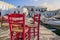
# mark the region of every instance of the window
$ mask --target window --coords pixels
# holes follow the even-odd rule
[[[48,15],[48,14],[47,13],[47,15]]]
[[[21,11],[18,11],[18,15],[20,12]]]
[[[36,10],[37,12],[37,9]]]
[[[56,12],[55,15],[57,14]]]
[[[13,12],[16,13],[16,11]]]
[[[31,11],[34,11],[32,7]]]
[[[48,10],[43,10],[46,11]]]
[[[42,9],[41,12],[44,12]]]
[[[39,10],[40,12],[40,9]]]

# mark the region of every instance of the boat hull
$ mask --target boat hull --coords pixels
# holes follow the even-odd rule
[[[48,22],[43,22],[44,24],[48,24],[53,26],[55,28],[60,29],[60,21],[46,21]]]

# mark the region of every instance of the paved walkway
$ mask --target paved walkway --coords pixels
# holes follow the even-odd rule
[[[56,35],[56,34],[52,32],[48,29],[43,26],[41,26],[40,29],[40,40],[60,40],[60,37]],[[9,29],[7,28],[0,28],[0,40],[9,40]],[[37,38],[36,36],[34,40],[37,40]],[[32,38],[32,40],[33,40],[33,39]]]

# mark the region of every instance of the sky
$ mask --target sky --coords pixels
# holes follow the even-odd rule
[[[55,10],[60,9],[60,0],[3,0],[5,2],[12,4],[16,6],[20,5],[21,6],[42,6],[47,7],[48,10]],[[2,0],[0,0],[1,2]]]

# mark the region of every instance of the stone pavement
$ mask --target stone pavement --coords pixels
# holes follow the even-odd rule
[[[40,29],[40,40],[60,40],[60,37],[56,35],[56,34],[52,32],[48,29],[43,26],[41,26]],[[9,28],[0,28],[0,40],[9,40]],[[34,39],[31,40],[37,40],[37,35]],[[33,36],[31,37],[33,38]]]

